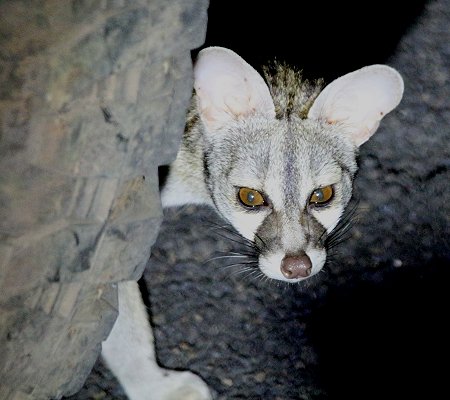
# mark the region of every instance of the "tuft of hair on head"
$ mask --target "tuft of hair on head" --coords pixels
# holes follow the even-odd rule
[[[324,81],[321,79],[310,81],[302,78],[302,71],[294,68],[286,63],[275,60],[262,68],[265,79],[274,102],[275,108],[276,118],[280,119],[289,118],[293,115],[305,120],[313,103],[320,93],[324,85]]]

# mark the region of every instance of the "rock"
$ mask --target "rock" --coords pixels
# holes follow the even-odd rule
[[[0,217],[0,399],[37,399],[58,398],[75,392],[80,388],[98,356],[101,342],[107,337],[116,317],[117,299],[116,282],[141,277],[162,218],[158,188],[157,167],[174,159],[184,126],[185,112],[192,92],[192,68],[190,50],[204,43],[207,1],[72,1],[56,2],[48,0],[43,2],[2,1],[0,8]]]

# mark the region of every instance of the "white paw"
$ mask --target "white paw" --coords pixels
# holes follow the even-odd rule
[[[167,371],[164,377],[164,381],[159,387],[161,391],[159,396],[155,396],[155,399],[168,400],[211,400],[212,398],[210,391],[204,381],[198,376],[188,371],[181,372],[171,371]]]

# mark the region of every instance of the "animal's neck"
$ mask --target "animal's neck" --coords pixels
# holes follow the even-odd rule
[[[186,127],[181,146],[176,159],[170,166],[169,174],[165,185],[162,191],[161,196],[163,207],[178,206],[186,204],[203,204],[212,205],[211,197],[208,190],[205,180],[204,151],[200,123],[198,116],[193,110],[188,115]]]

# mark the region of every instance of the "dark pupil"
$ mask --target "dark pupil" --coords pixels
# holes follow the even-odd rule
[[[324,199],[324,195],[322,190],[316,190],[315,195],[317,199],[317,201],[322,201]]]
[[[255,199],[255,196],[253,192],[248,192],[247,196],[247,200],[249,203],[253,203]]]

